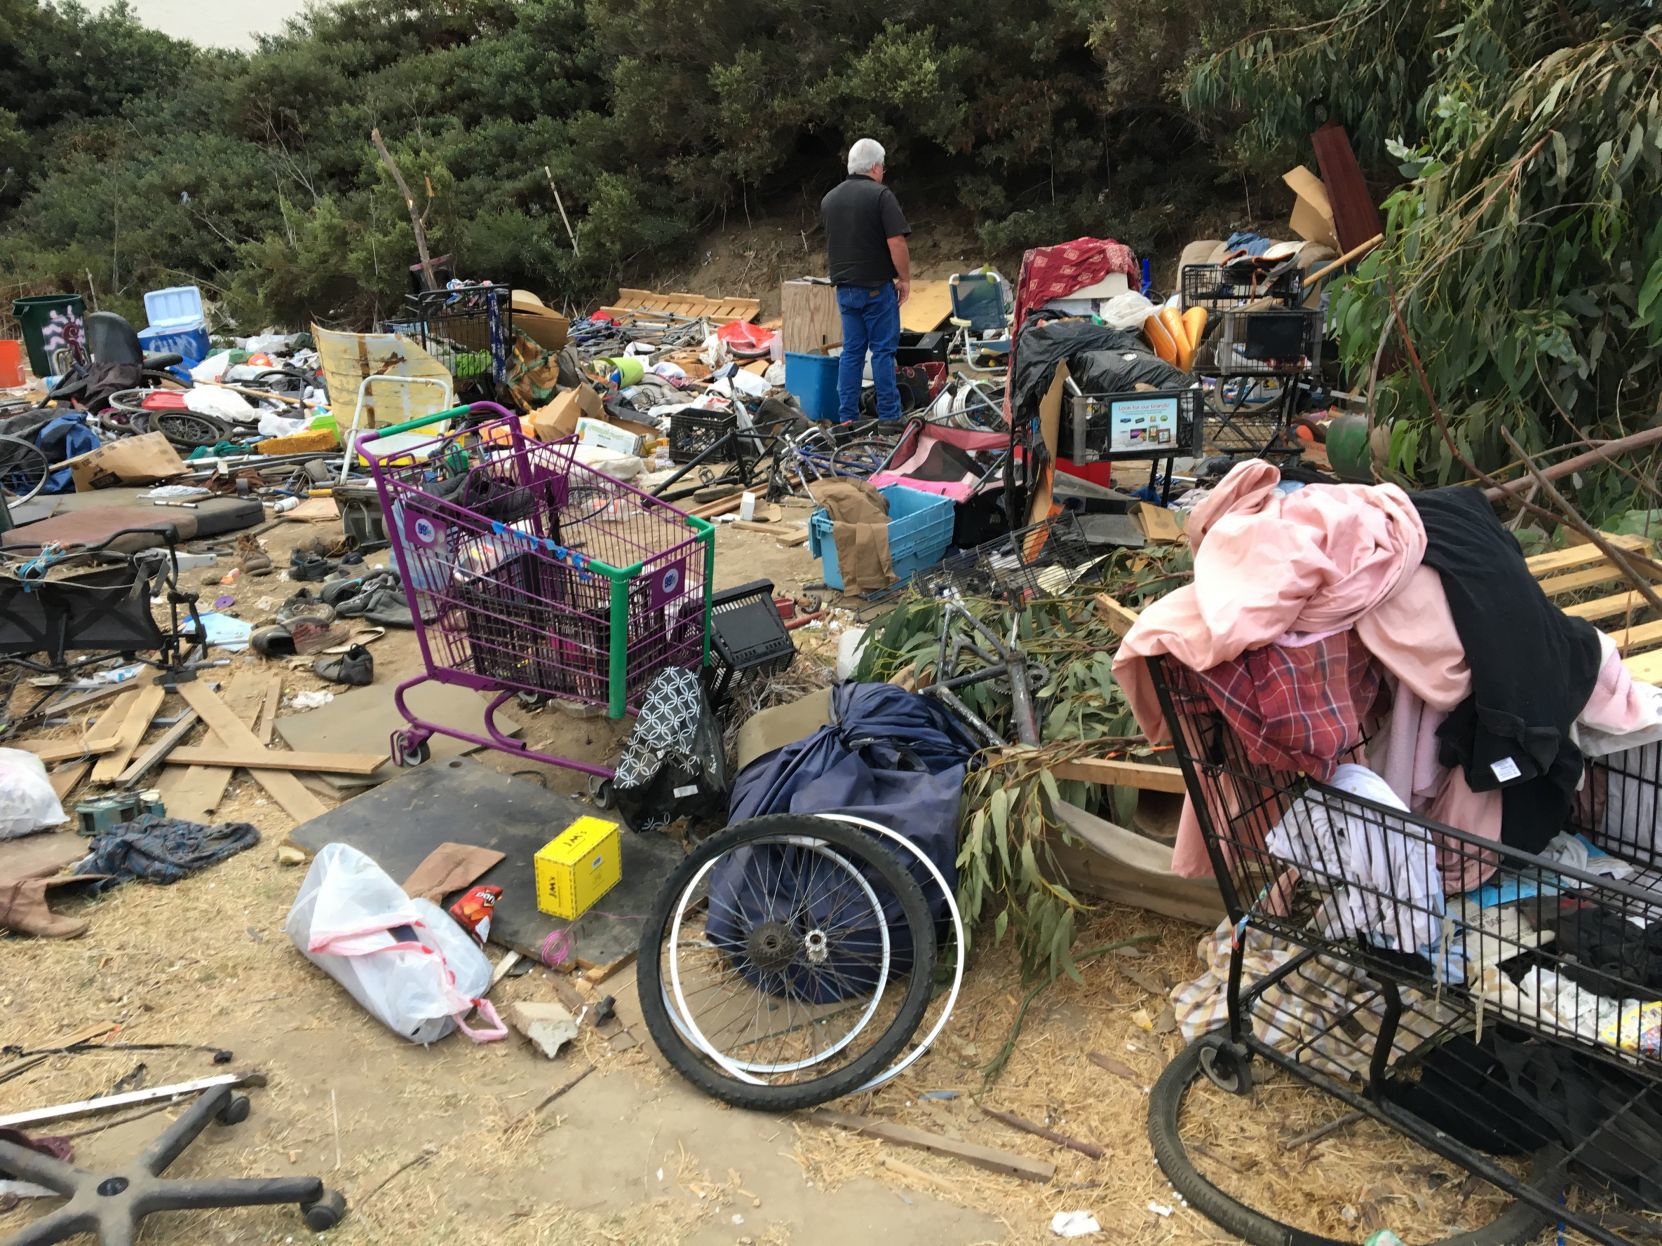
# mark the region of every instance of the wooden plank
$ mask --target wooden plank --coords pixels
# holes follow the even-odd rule
[[[316,771],[363,776],[370,775],[388,759],[388,753],[379,754],[285,751],[262,748],[250,731],[250,746],[187,746],[174,749],[166,758],[167,764],[221,766],[254,770],[287,771]]]
[[[1628,657],[1624,661],[1624,666],[1635,681],[1645,683],[1662,685],[1662,649]]]
[[[1604,564],[1539,581],[1542,591],[1550,597],[1625,579],[1624,574],[1620,569],[1608,564]],[[1642,565],[1639,569],[1642,574],[1646,571]],[[1650,579],[1659,578],[1651,572]]]
[[[1135,788],[1140,790],[1181,794],[1187,791],[1181,769],[1138,762],[1107,759],[1081,758],[1052,765],[1047,768],[1056,779]]]
[[[1124,637],[1138,619],[1138,612],[1122,603],[1107,593],[1098,593],[1095,597],[1095,606],[1098,614],[1118,636]]]
[[[172,815],[189,821],[208,822],[220,802],[234,774],[228,766],[163,769],[156,783],[164,803]],[[225,703],[244,721],[254,723],[263,693],[262,674],[257,668],[240,669],[231,680],[224,696]],[[203,736],[203,743],[221,743],[211,730]]]
[[[0,742],[0,746],[19,749],[31,753],[44,763],[100,756],[113,750],[118,742],[114,734],[98,738],[75,738],[64,740],[45,740],[34,738]],[[117,706],[124,704],[118,700]]]
[[[101,757],[93,769],[92,778],[94,782],[112,782],[126,769],[149,727],[151,721],[159,711],[166,695],[166,689],[155,684],[135,691],[130,700],[123,698],[128,708],[116,736],[116,747]]]
[[[1544,575],[1604,561],[1606,554],[1596,546],[1588,543],[1532,556],[1526,559],[1526,565],[1534,577],[1539,579]],[[1604,534],[1605,539],[1615,548],[1625,551],[1648,552],[1652,543],[1646,538],[1634,535]]]
[[[52,787],[61,803],[69,794],[91,769],[93,764],[91,760],[81,760],[59,768],[51,772],[48,777]]]
[[[1383,232],[1384,226],[1374,199],[1357,160],[1345,128],[1330,120],[1310,135],[1322,181],[1327,192],[1333,216],[1336,237],[1342,250],[1349,250]]]
[[[951,287],[948,281],[914,281],[907,301],[900,309],[901,330],[915,332],[928,332],[939,328],[949,317],[951,310]]]
[[[199,717],[195,711],[187,708],[180,716],[178,720],[131,762],[115,781],[119,786],[126,787],[135,784],[164,760],[173,749],[179,745],[198,723]]]
[[[785,351],[796,353],[821,353],[842,343],[841,313],[837,303],[835,287],[823,283],[795,280],[781,283],[782,346]]]
[[[224,745],[233,748],[259,750],[261,746],[254,734],[214,692],[199,680],[182,684],[179,691]],[[309,820],[326,812],[328,808],[292,774],[280,771],[252,770],[253,776],[290,816],[299,821]]]
[[[1565,614],[1590,621],[1595,621],[1645,612],[1650,609],[1649,603],[1637,591],[1629,591],[1561,607]]]
[[[280,670],[272,676],[265,692],[263,702],[256,722],[253,728],[256,738],[264,745],[270,746],[274,732],[276,718],[281,706],[283,674]]]
[[[1632,650],[1644,648],[1662,640],[1662,621],[1650,621],[1609,633],[1619,652],[1626,655]]]
[[[805,1119],[813,1123],[844,1128],[862,1135],[959,1159],[978,1167],[1001,1174],[1039,1182],[1050,1182],[1056,1173],[1054,1164],[1015,1153],[978,1145],[879,1119],[821,1108],[807,1114]]]

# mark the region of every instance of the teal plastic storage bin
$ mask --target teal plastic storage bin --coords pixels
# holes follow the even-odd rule
[[[787,391],[796,397],[806,417],[812,420],[835,420],[838,412],[838,372],[840,360],[834,357],[810,354],[787,352],[785,356],[786,379],[785,384]]]
[[[953,532],[955,506],[951,498],[892,484],[879,489],[889,503],[888,533],[892,566],[896,576],[903,580],[940,562],[950,544]],[[820,508],[811,515],[809,530],[810,555],[822,561],[823,578],[828,587],[839,589],[844,587],[834,539],[834,524],[825,508]]]

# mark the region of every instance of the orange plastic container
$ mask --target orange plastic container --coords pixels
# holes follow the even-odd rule
[[[0,339],[0,389],[22,387],[26,382],[23,359],[23,345],[21,341],[10,339]]]

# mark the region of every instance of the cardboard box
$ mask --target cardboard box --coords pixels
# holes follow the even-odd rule
[[[598,393],[586,384],[581,384],[574,389],[560,394],[544,406],[530,413],[527,417],[535,434],[540,440],[551,441],[574,435],[580,418],[604,419],[605,411],[603,401]]]
[[[586,815],[578,819],[533,855],[537,900],[540,911],[558,918],[574,922],[621,880],[621,850],[618,824]]]
[[[649,443],[656,438],[656,433],[637,425],[631,428],[601,419],[580,418],[577,423],[577,435],[581,443],[622,454],[641,455]]]
[[[121,485],[154,483],[168,480],[184,473],[188,468],[162,433],[154,432],[116,440],[56,466],[69,466],[76,492]]]
[[[512,325],[548,351],[556,354],[566,345],[569,335],[569,320],[561,313],[545,306],[537,296],[527,291],[516,289],[511,292]]]
[[[1150,503],[1140,502],[1131,507],[1131,512],[1147,540],[1154,544],[1172,544],[1181,542],[1185,537],[1181,513]]]
[[[1339,247],[1333,213],[1324,183],[1306,167],[1301,165],[1283,174],[1283,181],[1295,194],[1295,205],[1290,218],[1290,226],[1294,232],[1307,241],[1331,247],[1337,252]]]

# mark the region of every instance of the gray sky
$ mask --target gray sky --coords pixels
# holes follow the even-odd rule
[[[215,0],[211,4],[198,0],[132,0],[132,6],[143,23],[170,35],[210,46],[246,49],[253,47],[255,33],[277,31],[288,18],[299,15],[305,6],[305,0]],[[114,0],[89,0],[89,7],[97,11],[108,7]]]

